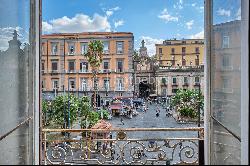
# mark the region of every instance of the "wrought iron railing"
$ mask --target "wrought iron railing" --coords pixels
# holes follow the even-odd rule
[[[139,164],[148,165],[160,165],[193,164],[195,165],[200,164],[202,159],[199,154],[199,150],[204,149],[199,147],[201,141],[203,141],[203,127],[197,127],[193,128],[129,128],[95,129],[42,129],[42,153],[41,164],[89,164],[108,165],[106,164],[115,165]],[[185,136],[187,132],[192,132],[192,137],[179,137],[179,135]],[[179,133],[176,135],[172,133]]]

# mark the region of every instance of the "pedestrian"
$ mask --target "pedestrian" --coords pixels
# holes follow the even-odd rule
[[[123,118],[121,118],[121,122],[124,126]]]

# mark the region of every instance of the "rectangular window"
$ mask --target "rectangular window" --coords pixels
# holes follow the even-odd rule
[[[104,41],[103,44],[104,45],[103,52],[104,54],[108,54],[109,52],[109,41]]]
[[[199,77],[195,77],[195,83],[200,83],[200,78]]]
[[[124,52],[124,42],[122,41],[117,41],[116,44],[116,50],[117,54],[123,54]]]
[[[81,54],[84,55],[87,53],[88,49],[88,43],[86,42],[81,42],[80,44],[81,50]]]
[[[199,47],[196,47],[195,49],[195,53],[199,53]]]
[[[54,89],[58,89],[59,87],[59,80],[57,79],[52,79],[52,88]]]
[[[162,54],[162,48],[159,48],[159,54]]]
[[[230,56],[226,54],[222,56],[222,67],[225,68],[231,67],[231,65]]]
[[[46,84],[45,80],[46,79],[42,80],[42,90],[45,90],[45,82]]]
[[[223,48],[229,48],[229,36],[223,36],[222,47]]]
[[[162,80],[162,84],[166,85],[168,83],[167,78],[168,77],[163,77]]]
[[[87,78],[82,78],[81,81],[81,90],[83,91],[87,91],[87,82],[88,82]]]
[[[195,65],[198,66],[199,66],[199,59],[195,59]]]
[[[116,83],[117,87],[117,90],[124,90],[123,78],[117,78],[117,85]]]
[[[186,51],[186,47],[182,47],[182,53],[185,53]]]
[[[174,54],[175,54],[175,48],[171,48],[171,53]]]
[[[75,53],[75,43],[68,43],[68,54],[70,55],[74,55]]]
[[[88,62],[80,62],[80,72],[87,72],[88,70]]]
[[[183,79],[183,83],[186,84],[188,84],[188,77],[184,77]]]
[[[178,78],[174,77],[172,79],[172,84],[177,84],[177,79]]]
[[[41,68],[43,69],[41,69],[43,73],[45,69],[44,64],[44,62],[42,62],[42,67]]]
[[[222,88],[225,89],[230,89],[231,87],[231,82],[229,78],[224,77],[222,80],[223,84],[222,82]]]
[[[74,72],[75,70],[75,61],[70,61],[68,62],[69,68],[69,72]]]
[[[52,71],[55,71],[53,72],[58,71],[58,62],[57,61],[53,61],[51,62],[52,66]]]
[[[58,55],[58,42],[51,42],[51,55]]]
[[[110,87],[110,80],[107,78],[105,78],[104,81],[104,89],[108,91]]]
[[[75,90],[76,86],[75,85],[75,79],[69,79],[69,85],[70,89],[68,90],[72,91]]]
[[[104,70],[108,70],[109,68],[109,62],[108,61],[104,61],[103,64],[103,68]]]
[[[117,61],[117,72],[123,72],[123,61]]]
[[[186,66],[186,60],[184,58],[182,61],[182,66]]]

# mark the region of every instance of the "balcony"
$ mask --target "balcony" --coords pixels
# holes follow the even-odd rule
[[[182,86],[184,87],[188,87],[189,85],[189,83],[188,82],[184,82]]]
[[[195,127],[193,128],[131,128],[87,129],[42,129],[42,133],[41,164],[45,165],[50,164],[84,164],[107,165],[107,164],[114,165],[129,165],[133,164],[148,165],[180,165],[185,164],[189,165],[194,164],[196,165],[203,164],[203,159],[202,154],[204,138],[203,137],[204,129],[201,127]],[[172,135],[179,132],[188,132],[197,133],[199,136],[193,136],[189,138],[181,137],[177,138]],[[68,133],[67,136],[63,136],[62,133]],[[169,137],[165,137],[164,135],[169,135]],[[54,135],[57,135],[56,140]],[[159,133],[163,133],[160,136]]]
[[[200,82],[196,82],[195,81],[194,86],[200,86]]]
[[[178,86],[178,84],[176,83],[172,83],[172,86]]]
[[[114,90],[117,91],[125,91],[125,87],[118,87]]]

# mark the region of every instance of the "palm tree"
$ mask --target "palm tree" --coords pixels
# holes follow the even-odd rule
[[[96,87],[97,77],[98,71],[103,59],[103,52],[104,46],[102,42],[103,41],[96,40],[92,40],[88,45],[88,50],[86,54],[85,55],[87,58],[89,63],[92,68],[92,71],[94,83],[94,99],[93,105],[95,111],[96,105],[96,97],[97,85]]]

